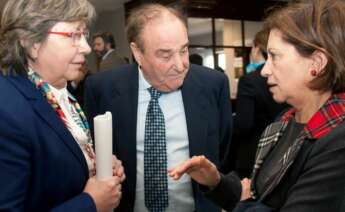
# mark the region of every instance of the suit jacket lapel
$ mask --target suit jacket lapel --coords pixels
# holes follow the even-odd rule
[[[21,77],[9,77],[10,80],[18,89],[22,93],[30,100],[31,100],[31,104],[33,108],[36,112],[58,135],[66,146],[71,150],[72,154],[76,157],[83,167],[85,171],[85,175],[88,176],[88,170],[85,158],[79,146],[63,123],[56,114],[53,109],[42,95],[34,86],[29,80]]]
[[[114,79],[114,88],[112,91],[111,110],[113,114],[114,123],[115,127],[112,127],[117,130],[114,134],[115,138],[113,143],[115,152],[114,153],[120,157],[124,164],[126,168],[126,176],[129,182],[136,182],[136,160],[137,156],[136,151],[137,117],[138,97],[138,68],[136,65],[132,65],[129,70],[125,70],[126,74],[120,79]],[[128,184],[130,191],[134,191],[130,194],[134,199],[135,183],[130,183],[132,184]]]
[[[184,82],[182,89],[182,95],[186,118],[189,141],[190,156],[203,154],[208,151],[206,151],[206,143],[208,123],[205,121],[207,116],[206,111],[207,100],[203,97],[203,88],[201,83],[196,77],[191,68]]]

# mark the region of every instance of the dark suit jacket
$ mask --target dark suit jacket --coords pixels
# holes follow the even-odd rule
[[[278,210],[275,211],[284,212],[343,212],[344,201],[345,175],[345,123],[341,123],[327,135],[317,140],[313,139],[307,139],[301,149],[293,163],[280,182],[262,201],[265,204]],[[228,202],[236,200],[234,198],[230,199],[231,195],[226,194],[228,193],[233,194],[235,188],[238,183],[233,175],[228,175],[221,180],[225,181],[220,184],[221,188],[217,188],[214,193],[210,194],[213,200],[230,211],[234,205]]]
[[[82,152],[80,148],[68,130],[53,109],[42,95],[28,79],[20,76],[14,77],[5,77],[0,74],[0,89],[1,91],[0,100],[0,186],[1,190],[0,195],[0,211],[62,211],[96,211],[95,204],[89,195],[83,192],[88,176],[88,170],[86,162]]]
[[[84,79],[80,81],[76,88],[73,87],[71,81],[69,81],[67,85],[67,89],[70,93],[71,94],[76,98],[82,109],[85,107],[83,107],[84,103],[84,87],[85,81],[88,76],[90,76],[91,75],[87,74]]]
[[[122,160],[127,178],[123,185],[123,196],[118,211],[132,211],[134,206],[136,185],[136,137],[137,117],[138,95],[138,69],[137,65],[124,66],[117,70],[99,73],[88,78],[85,85],[85,108],[91,123],[94,116],[108,111],[112,111],[113,117],[114,139],[113,152],[118,158]],[[182,94],[186,117],[189,140],[190,156],[197,155],[204,155],[212,161],[219,167],[222,168],[223,160],[227,158],[228,147],[231,133],[231,111],[228,81],[224,74],[200,66],[192,65],[187,75],[182,88]],[[212,203],[205,199],[199,191],[195,183],[193,183],[194,197],[197,211],[203,211],[207,212],[220,211]]]
[[[267,85],[267,79],[261,76],[260,73],[263,66],[261,66],[255,71],[249,74],[243,76],[239,79],[237,99],[236,100],[236,115],[234,119],[234,130],[232,146],[232,151],[236,151],[235,156],[236,169],[241,177],[249,177],[254,164],[255,156],[258,142],[262,133],[267,126],[274,121],[277,115],[280,114],[283,109],[288,106],[285,104],[279,104],[274,101]]]
[[[113,69],[117,68],[122,65],[126,64],[126,61],[117,54],[116,50],[115,50],[110,53],[109,53],[105,59],[100,61],[99,70],[97,71],[104,71]]]

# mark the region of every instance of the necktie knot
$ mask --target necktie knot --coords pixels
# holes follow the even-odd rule
[[[158,99],[162,94],[163,93],[159,91],[152,87],[148,88],[148,90],[150,94],[152,99],[157,100],[158,100]]]

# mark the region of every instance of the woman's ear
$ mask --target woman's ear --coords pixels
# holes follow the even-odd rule
[[[37,59],[39,52],[39,51],[41,44],[39,43],[34,43],[34,44],[30,46],[28,42],[26,40],[22,39],[21,38],[20,43],[23,48],[25,48],[29,55],[31,59],[35,60],[36,59]]]
[[[34,59],[34,60],[38,58],[40,46],[42,45],[39,43],[34,43],[31,47],[29,51],[30,56]]]
[[[312,54],[313,65],[313,69],[316,70],[318,76],[319,75],[324,71],[324,70],[328,62],[327,56],[326,55],[323,51],[317,50]]]

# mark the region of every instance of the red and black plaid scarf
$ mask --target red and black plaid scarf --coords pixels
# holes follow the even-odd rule
[[[317,140],[327,135],[335,128],[345,120],[345,93],[339,93],[331,96],[326,102],[312,117],[305,126],[303,130],[279,161],[279,171],[271,176],[269,185],[259,197],[257,197],[257,193],[255,187],[255,181],[258,173],[266,157],[277,143],[284,132],[288,124],[295,115],[295,109],[291,109],[284,114],[279,122],[273,123],[267,127],[263,133],[259,142],[256,157],[256,159],[252,175],[252,186],[251,186],[253,198],[263,199],[268,194],[276,187],[294,161],[306,138]]]
[[[340,123],[344,120],[345,106],[345,93],[340,93],[342,94],[337,94],[332,96],[313,116],[308,122],[304,128],[305,133],[307,134],[308,138],[313,138],[318,139],[326,135],[334,128]],[[284,122],[289,122],[294,115],[296,110],[292,109],[283,115],[282,120]]]

